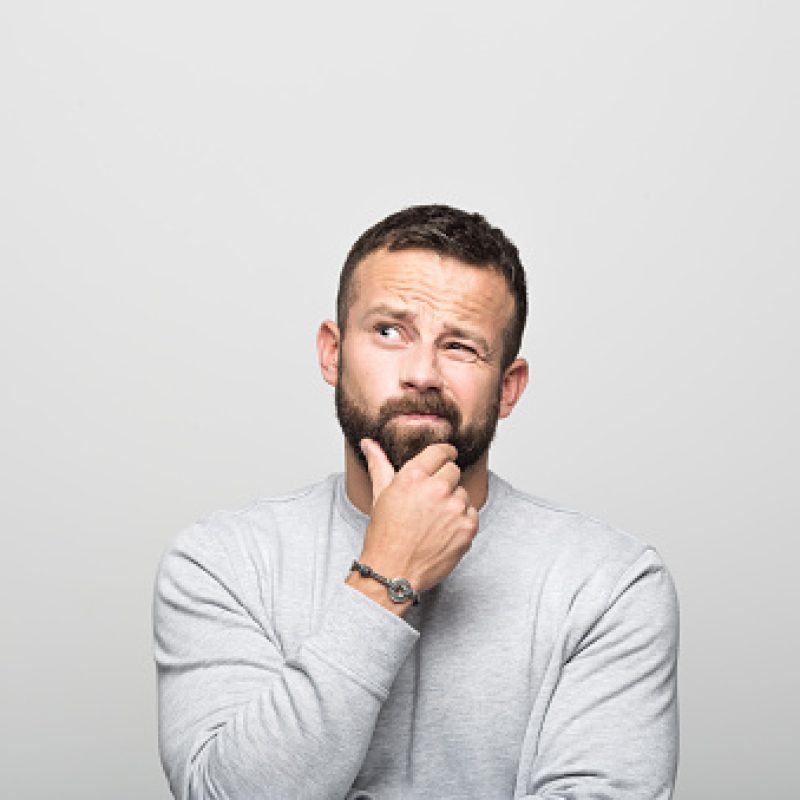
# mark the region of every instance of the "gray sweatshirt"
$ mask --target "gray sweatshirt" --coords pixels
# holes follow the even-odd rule
[[[630,536],[593,519],[528,496],[490,472],[488,494],[473,547],[446,580],[429,592],[402,620],[344,583],[353,559],[359,555],[368,519],[347,498],[341,473],[287,497],[260,500],[238,512],[220,512],[180,534],[164,554],[157,577],[154,606],[161,756],[174,796],[183,800],[237,800],[313,798],[362,799],[537,798],[541,800],[666,800],[671,797],[677,761],[677,602],[672,580],[656,552]]]

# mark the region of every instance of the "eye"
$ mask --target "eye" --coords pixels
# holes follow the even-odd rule
[[[374,330],[378,333],[379,337],[389,341],[396,341],[400,335],[400,331],[396,325],[387,323],[380,323],[375,326]]]
[[[478,353],[476,349],[462,342],[453,341],[445,343],[445,350],[451,356],[460,360],[473,361],[478,358]]]

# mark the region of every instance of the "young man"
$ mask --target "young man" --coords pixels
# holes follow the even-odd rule
[[[508,417],[526,386],[529,367],[518,355],[528,307],[524,274],[515,246],[480,216],[442,206],[421,206],[392,215],[360,236],[342,269],[335,322],[323,322],[317,336],[322,377],[335,388],[336,410],[345,438],[345,472],[288,497],[264,499],[236,513],[220,513],[180,535],[161,561],[154,600],[162,759],[175,797],[185,800],[252,800],[256,798],[497,798],[665,800],[672,795],[677,757],[677,604],[670,576],[653,549],[600,522],[543,502],[516,490],[488,469],[488,452],[498,419]]]

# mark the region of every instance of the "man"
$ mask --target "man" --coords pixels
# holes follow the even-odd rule
[[[155,618],[162,760],[174,795],[185,800],[251,800],[257,798],[496,798],[664,800],[672,795],[677,755],[676,653],[678,608],[671,579],[655,551],[607,525],[520,493],[488,469],[488,452],[498,418],[508,417],[526,386],[529,366],[518,355],[527,309],[524,272],[514,245],[481,217],[441,205],[401,210],[367,231],[353,246],[341,274],[336,322],[323,322],[317,336],[322,377],[335,388],[336,409],[345,437],[345,472],[287,497],[261,500],[236,513],[219,513],[181,534],[163,558],[156,585]]]

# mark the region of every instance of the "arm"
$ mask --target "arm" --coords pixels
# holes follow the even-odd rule
[[[240,583],[213,532],[195,530],[194,535],[181,537],[163,559],[158,575],[154,603],[161,756],[174,796],[183,800],[255,800],[259,798],[344,798],[362,763],[380,709],[400,665],[417,640],[416,631],[343,583],[333,595],[321,626],[307,637],[296,653],[283,654],[278,637],[262,618],[256,619],[239,599]]]
[[[242,600],[242,578],[223,549],[222,537],[204,528],[181,540],[164,558],[157,578],[154,611],[158,673],[161,757],[174,795],[181,800],[256,800],[260,798],[343,798],[362,765],[382,703],[419,634],[399,618],[404,610],[388,602],[385,589],[373,581],[352,575],[333,592],[321,623],[293,654],[282,652],[280,633],[261,601],[248,608]],[[430,445],[396,473],[377,444],[372,443],[369,456],[375,502],[361,557],[383,574],[408,576],[420,590],[436,584],[452,570],[468,548],[477,530],[477,511],[468,505],[466,491],[458,486],[459,471],[453,462],[456,448],[443,444]],[[253,591],[268,595],[272,587],[262,585]]]
[[[677,663],[678,629],[678,606],[672,579],[653,550],[647,550],[621,577],[599,616],[568,655],[543,719],[536,753],[526,767],[528,777],[518,784],[530,800],[668,800],[673,794],[678,752]]]

